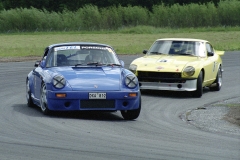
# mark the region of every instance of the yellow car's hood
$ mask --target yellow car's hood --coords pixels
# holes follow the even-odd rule
[[[198,64],[199,60],[199,58],[194,56],[179,56],[173,55],[175,56],[169,55],[153,55],[149,56],[145,56],[137,59],[131,63],[137,65],[137,70],[140,71],[154,71],[173,72],[181,72],[184,68],[185,67],[189,65],[194,66]]]

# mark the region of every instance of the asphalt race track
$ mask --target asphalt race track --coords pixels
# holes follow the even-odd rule
[[[183,94],[168,92],[142,92],[142,110],[139,118],[133,121],[124,121],[119,112],[111,113],[57,113],[51,116],[46,116],[41,113],[39,108],[28,108],[26,104],[25,91],[25,80],[28,73],[33,69],[34,62],[20,62],[0,63],[0,124],[0,160],[60,160],[87,160],[91,159],[96,160],[150,160],[173,159],[179,160],[183,159],[226,160],[240,160],[240,134],[225,133],[220,129],[214,132],[210,131],[202,130],[181,118],[187,111],[212,103],[236,97],[240,97],[240,52],[226,52],[223,58],[223,86],[220,92],[212,92],[205,88],[202,98],[192,98],[187,94]],[[126,69],[132,60],[138,56],[119,56],[125,62]]]

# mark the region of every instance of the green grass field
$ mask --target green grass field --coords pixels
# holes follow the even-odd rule
[[[144,33],[137,33],[138,29],[129,29],[120,31],[112,32],[114,31],[108,32],[85,33],[75,32],[49,32],[39,33],[41,32],[33,33],[24,33],[0,34],[0,58],[13,57],[42,56],[45,47],[51,44],[65,42],[73,42],[78,41],[95,42],[108,44],[114,47],[118,55],[119,54],[141,54],[144,49],[148,49],[155,40],[159,38],[168,38],[172,37],[185,38],[190,38],[205,39],[211,42],[215,49],[220,50],[231,51],[236,50],[240,50],[240,31],[236,30],[232,30],[228,31],[224,30],[208,31],[206,30],[200,31],[188,29],[180,30],[166,30],[162,29],[147,31],[141,31]],[[144,29],[143,27],[140,29]]]

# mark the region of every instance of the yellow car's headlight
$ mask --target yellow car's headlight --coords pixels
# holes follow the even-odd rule
[[[131,71],[135,74],[136,73],[137,65],[133,64],[130,64],[129,69]]]
[[[187,66],[183,71],[183,75],[186,76],[193,76],[195,72],[195,68],[191,66]]]

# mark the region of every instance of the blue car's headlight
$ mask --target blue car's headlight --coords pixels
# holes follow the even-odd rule
[[[183,71],[183,74],[186,76],[190,76],[194,75],[195,71],[195,68],[191,66],[187,66]]]
[[[126,86],[130,88],[134,88],[138,85],[138,81],[136,76],[134,75],[128,75],[127,77],[126,75],[125,82]]]
[[[64,87],[66,83],[66,81],[63,76],[59,75],[57,75],[53,77],[53,83],[54,87],[59,89]]]

